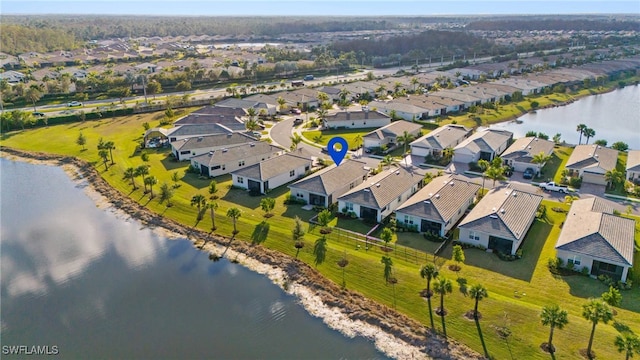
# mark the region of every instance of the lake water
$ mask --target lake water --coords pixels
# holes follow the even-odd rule
[[[8,356],[6,345],[49,346],[49,352],[57,351],[60,358],[85,359],[91,358],[120,359],[166,358],[181,359],[337,359],[386,358],[365,338],[350,339],[327,327],[320,319],[310,316],[295,299],[270,282],[267,278],[226,260],[211,262],[205,253],[196,251],[189,240],[170,240],[115,212],[98,208],[82,189],[83,185],[72,182],[61,168],[23,163],[0,159],[1,188],[0,209],[0,254],[2,358],[22,358],[26,355]]]
[[[529,131],[543,132],[551,138],[557,133],[561,134],[564,141],[571,144],[577,144],[579,140],[579,134],[576,130],[577,124],[584,124],[596,131],[596,137],[589,139],[590,144],[599,139],[608,140],[608,146],[617,141],[622,141],[628,144],[631,149],[640,149],[640,86],[636,85],[616,90],[612,92],[587,97],[565,106],[539,110],[535,113],[526,114],[517,119],[523,123],[509,122],[492,125],[489,127],[508,130],[514,133],[514,138],[522,137]],[[583,135],[582,143],[586,142]]]

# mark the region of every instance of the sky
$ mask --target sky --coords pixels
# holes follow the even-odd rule
[[[71,1],[49,0],[0,0],[0,14],[94,14],[139,15],[237,16],[242,15],[268,16],[273,15],[306,15],[361,16],[391,15],[408,16],[446,15],[545,14],[633,14],[640,15],[640,0],[615,0],[611,1],[593,0],[490,0],[486,1],[460,0],[401,0],[397,1],[379,0],[326,0],[322,1],[278,0],[187,0],[183,1],[167,0],[87,0]]]

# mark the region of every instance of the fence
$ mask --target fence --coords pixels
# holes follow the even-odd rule
[[[387,247],[384,241],[378,238],[368,235],[375,231],[380,224],[377,225],[365,234],[337,227],[332,227],[331,232],[324,235],[329,239],[347,245],[351,245],[355,250],[378,253],[381,255],[391,255],[397,258],[401,258],[408,262],[417,264],[421,264],[429,261],[429,255],[437,256],[420,250],[401,245],[391,244]],[[317,215],[309,219],[309,233],[313,234],[318,225]]]

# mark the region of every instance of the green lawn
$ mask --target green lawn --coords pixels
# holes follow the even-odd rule
[[[542,352],[538,346],[547,339],[549,329],[541,325],[538,317],[541,307],[555,302],[568,311],[570,323],[562,330],[555,330],[556,359],[580,359],[579,350],[586,347],[591,327],[581,316],[581,306],[590,297],[597,297],[606,290],[601,282],[582,276],[555,277],[546,267],[547,259],[555,256],[554,248],[565,214],[549,211],[547,220],[537,220],[523,243],[524,258],[513,262],[501,262],[495,255],[475,250],[466,251],[466,261],[458,275],[446,268],[451,262],[449,252],[445,253],[438,263],[443,263],[441,275],[454,281],[454,292],[445,298],[447,332],[453,338],[482,353],[482,349],[474,323],[461,316],[473,307],[473,301],[462,293],[458,284],[465,281],[470,285],[481,283],[488,288],[489,297],[480,303],[482,331],[489,353],[497,359],[548,359],[549,355]],[[207,186],[210,180],[183,173],[189,162],[174,162],[168,155],[168,151],[148,150],[152,174],[160,180],[154,188],[156,195],[162,182],[172,184],[171,173],[178,172],[180,179],[173,201],[174,206],[168,208],[142,192],[140,179],[136,179],[139,188],[133,191],[129,180],[122,178],[125,168],[142,164],[141,153],[136,147],[144,131],[142,123],[149,122],[152,127],[159,125],[155,113],[61,125],[3,134],[0,144],[22,149],[75,156],[94,163],[102,175],[113,187],[156,212],[185,224],[207,230],[212,226],[208,213],[196,226],[196,209],[190,205],[191,196],[201,193],[208,198]],[[290,237],[295,215],[307,220],[315,213],[301,209],[300,205],[285,206],[283,202],[287,195],[286,187],[274,190],[268,196],[276,198],[275,216],[265,219],[259,207],[260,197],[250,197],[246,191],[230,189],[231,181],[229,175],[218,178],[217,234],[229,236],[232,230],[232,223],[225,215],[228,207],[237,206],[242,210],[242,216],[238,221],[238,241],[258,242],[265,246],[293,256],[296,252]],[[363,248],[343,232],[335,231],[327,236],[329,247],[325,262],[317,266],[318,271],[336,283],[342,283],[342,271],[335,263],[346,254],[348,261],[345,278],[347,287],[381,303],[392,306],[394,299],[393,287],[385,285],[380,259],[383,254],[379,247]],[[419,267],[434,256],[430,253],[435,245],[420,238],[419,234],[397,233],[394,239],[395,244],[411,246],[389,253],[394,262],[394,275],[398,280],[395,290],[396,305],[398,311],[427,325],[429,321],[425,301],[418,294],[426,285],[419,275]],[[615,319],[640,334],[640,291],[637,285],[631,290],[622,292],[622,304]],[[613,343],[618,331],[610,324],[598,324],[593,347],[599,359],[621,358]],[[100,137],[115,142],[116,148],[113,152],[115,164],[106,171],[98,158],[96,145]],[[313,244],[321,235],[315,230],[305,236],[305,247],[301,250],[299,259],[314,266]],[[497,335],[496,327],[508,327],[512,333],[508,343]],[[335,225],[365,230],[369,227],[358,221],[346,225],[336,218]],[[88,140],[85,151],[75,143],[81,130]],[[640,276],[640,258],[636,252],[635,280]],[[546,202],[548,208],[565,205]],[[640,230],[636,230],[636,240],[639,245]],[[436,331],[442,328],[436,316]]]
[[[574,149],[570,147],[561,146],[557,146],[554,150],[552,157],[545,165],[541,170],[542,176],[541,181],[547,181],[547,179],[553,179],[554,182],[560,183],[562,179],[561,173],[564,168],[567,161]]]
[[[363,136],[368,133],[376,129],[377,128],[363,128],[361,129],[342,129],[320,130],[314,130],[304,131],[302,134],[309,142],[317,144],[322,146],[326,146],[331,138],[335,136],[340,136],[344,138],[347,142],[349,146],[349,149],[355,149],[356,147],[355,139],[358,135]]]

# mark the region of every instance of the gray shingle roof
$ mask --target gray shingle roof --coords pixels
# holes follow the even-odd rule
[[[480,188],[480,185],[458,178],[452,175],[446,175],[435,178],[402,204],[396,211],[426,219],[442,222],[447,222],[456,215],[459,210],[469,203],[469,200],[473,199]]]
[[[422,128],[422,124],[413,123],[406,121],[402,120],[398,120],[366,134],[362,138],[375,138],[382,139],[386,137],[395,137],[403,135],[404,131],[411,133],[418,131]]]
[[[518,139],[502,153],[501,157],[504,159],[511,159],[515,161],[531,163],[532,157],[542,152],[546,155],[552,154],[554,147],[554,142],[534,137],[527,137]]]
[[[232,172],[232,174],[262,181],[270,179],[278,175],[289,172],[305,165],[311,166],[311,159],[303,157],[290,153],[286,153],[276,157],[265,160],[257,164],[240,169]]]
[[[499,187],[493,189],[486,194],[462,221],[459,225],[460,228],[467,228],[491,234],[495,236],[507,239],[514,239],[519,240],[523,239],[528,229],[529,221],[538,208],[542,200],[542,196],[520,191],[506,187]]]
[[[338,199],[340,200],[358,204],[373,208],[381,209],[389,204],[410,188],[422,181],[423,176],[401,166],[384,170],[380,173],[366,180],[366,181],[347,192]]]
[[[605,200],[598,198],[587,199],[574,201],[570,209],[555,247],[557,249],[581,254],[610,262],[632,266],[633,260],[635,225],[635,221],[617,216],[612,214],[612,208]]]
[[[627,171],[640,171],[640,150],[630,150],[628,153],[627,163],[626,168]]]
[[[258,142],[240,144],[221,149],[215,150],[208,153],[196,156],[191,159],[201,164],[206,164],[207,166],[211,166],[215,164],[225,164],[233,161],[246,159],[247,157],[264,155],[265,156],[269,156],[274,155],[283,150],[282,149],[264,142]]]
[[[183,140],[183,144],[179,144],[180,141],[173,143],[175,147],[181,151],[214,147],[230,146],[245,143],[257,142],[257,140],[247,135],[240,133],[232,133],[228,134],[220,134],[197,137],[194,137]]]
[[[375,111],[361,111],[344,111],[338,112],[334,114],[325,116],[324,120],[328,122],[336,121],[353,120],[366,120],[370,119],[373,120],[382,119],[386,119],[390,120],[390,117],[388,115]]]
[[[186,136],[201,135],[226,134],[231,132],[229,129],[219,125],[220,124],[197,124],[193,125],[184,125],[176,127],[169,129],[167,136]]]
[[[455,147],[455,149],[465,148],[469,148],[472,152],[476,153],[480,151],[489,152],[495,152],[498,148],[512,137],[513,133],[504,130],[488,129],[483,130],[475,133]]]
[[[442,150],[449,147],[452,148],[469,134],[471,130],[461,125],[445,125],[447,126],[440,127],[421,137],[411,142],[411,146]]]
[[[611,149],[593,144],[595,145],[577,145],[574,149],[566,164],[566,168],[578,169],[582,169],[587,171],[591,168],[595,168],[600,167],[606,171],[613,170],[616,166],[618,154],[618,150]]]
[[[361,179],[368,174],[370,170],[366,167],[366,163],[354,160],[347,160],[342,162],[339,167],[334,164],[323,169],[294,183],[289,186],[291,188],[296,188],[308,191],[313,193],[329,195],[346,185],[357,179]],[[335,194],[338,196],[343,194]]]

